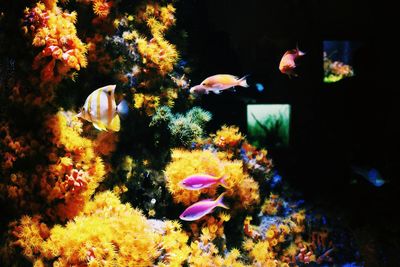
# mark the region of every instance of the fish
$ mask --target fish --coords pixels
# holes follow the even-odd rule
[[[208,199],[202,200],[198,202],[195,203],[187,208],[179,217],[182,220],[189,221],[193,221],[197,220],[210,213],[217,207],[221,207],[226,209],[230,209],[221,201],[223,201],[223,197],[226,193],[222,193],[216,200]]]
[[[92,123],[95,128],[101,131],[108,131],[108,130],[116,132],[120,130],[120,114],[123,115],[128,112],[128,103],[124,100],[121,101],[117,107],[116,103],[114,93],[116,85],[108,85],[97,89],[90,94],[87,98],[79,114],[75,115]]]
[[[301,51],[300,51],[298,47],[295,48],[297,49],[288,50],[282,57],[279,65],[279,69],[281,73],[286,74],[291,78],[291,76],[297,77],[299,75],[294,72],[294,70],[296,67],[296,60],[300,57],[305,55],[305,53]]]
[[[211,175],[205,174],[195,174],[187,177],[179,183],[180,186],[188,190],[198,190],[209,187],[216,184],[220,184],[224,186],[225,187],[227,187],[227,183],[226,185],[224,178],[227,177],[224,175],[217,177]]]
[[[382,178],[382,177],[380,173],[377,169],[373,168],[367,169],[369,168],[364,168],[356,166],[351,166],[353,172],[363,177],[372,184],[376,187],[380,187],[384,184],[387,182]]]
[[[212,92],[216,94],[220,94],[221,90],[225,90],[235,86],[248,87],[249,87],[246,80],[247,75],[239,79],[239,77],[227,74],[216,74],[218,75],[211,76],[207,78],[199,85],[195,86],[190,89],[190,93],[203,94],[207,94],[210,92]]]

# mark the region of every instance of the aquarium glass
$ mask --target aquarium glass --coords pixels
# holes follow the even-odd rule
[[[256,105],[247,105],[247,118],[248,136],[252,143],[256,145],[274,147],[287,147],[289,144],[290,113],[290,104],[258,104]]]

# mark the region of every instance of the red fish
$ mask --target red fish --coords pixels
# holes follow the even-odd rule
[[[296,67],[296,60],[301,56],[305,55],[305,53],[301,51],[300,51],[298,47],[295,48],[297,49],[288,50],[283,56],[281,60],[279,65],[279,69],[281,73],[286,74],[291,78],[291,76],[295,76],[295,77],[299,76],[293,71]]]

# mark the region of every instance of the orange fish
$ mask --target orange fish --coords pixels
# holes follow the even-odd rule
[[[239,77],[227,74],[219,74],[217,75],[211,76],[206,79],[199,85],[192,87],[190,90],[191,93],[203,93],[208,94],[210,91],[216,94],[218,94],[223,90],[225,90],[235,86],[249,87],[249,86],[246,81],[246,76],[243,77],[239,79]]]
[[[280,73],[287,74],[290,79],[292,75],[293,76],[297,77],[298,75],[293,71],[296,67],[296,60],[301,56],[305,55],[305,53],[301,51],[300,51],[297,46],[296,49],[288,50],[283,56],[281,60],[279,66],[279,70],[282,72]]]

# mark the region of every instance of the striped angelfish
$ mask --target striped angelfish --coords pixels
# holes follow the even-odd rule
[[[116,131],[120,131],[120,121],[119,114],[126,114],[128,110],[128,106],[126,101],[124,100],[121,101],[117,107],[116,103],[114,93],[116,85],[109,85],[100,88],[91,93],[87,98],[83,107],[80,112],[77,116],[82,118],[88,121],[93,123],[93,125],[96,129],[100,130],[109,131],[107,130]]]

